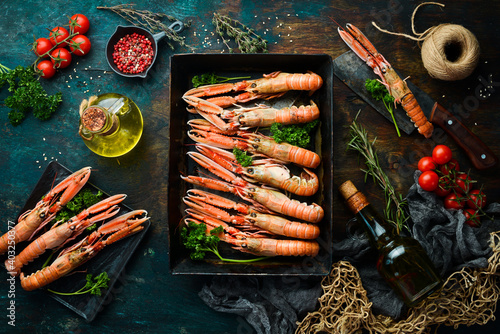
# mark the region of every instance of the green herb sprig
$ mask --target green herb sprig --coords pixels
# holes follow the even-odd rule
[[[192,79],[192,83],[194,88],[204,85],[223,83],[232,80],[239,80],[248,79],[252,78],[250,76],[240,77],[225,77],[217,75],[213,73],[206,73],[199,75],[195,75]]]
[[[233,49],[229,44],[231,39],[234,41],[241,53],[255,53],[262,52],[267,53],[267,41],[260,36],[252,29],[237,20],[235,20],[226,15],[222,15],[216,12],[214,12],[213,20],[212,21],[215,26],[216,32],[222,39],[223,42],[228,49],[229,53],[233,53]]]
[[[101,201],[103,194],[100,190],[95,195],[90,189],[86,188],[81,191],[70,201],[66,205],[56,216],[54,221],[58,221],[65,222],[85,209]],[[94,224],[85,230],[91,231],[96,228],[96,224]]]
[[[396,120],[395,120],[393,108],[394,102],[394,98],[389,92],[385,86],[378,80],[374,79],[367,79],[365,83],[365,87],[367,90],[375,100],[382,100],[386,108],[390,114],[396,129],[399,138],[401,135]]]
[[[306,148],[309,144],[311,140],[311,133],[314,128],[319,124],[319,120],[315,120],[308,123],[303,124],[285,125],[278,123],[273,123],[270,129],[273,139],[278,143],[285,142],[299,147]]]
[[[384,190],[386,206],[384,210],[385,218],[391,223],[396,225],[398,235],[405,225],[409,217],[406,211],[408,204],[401,194],[397,193],[391,183],[387,175],[379,164],[378,155],[374,147],[376,140],[370,141],[366,130],[356,122],[357,116],[350,126],[350,140],[347,148],[357,151],[365,160],[366,168],[361,170],[365,173],[365,183],[368,176],[372,176],[375,182]]]
[[[189,222],[187,227],[183,227],[181,231],[181,239],[183,240],[183,244],[191,251],[190,258],[194,260],[202,260],[205,258],[206,252],[212,252],[221,260],[226,262],[245,263],[258,261],[268,258],[266,257],[260,257],[252,259],[228,259],[221,256],[218,250],[218,246],[220,239],[217,235],[224,232],[222,226],[212,229],[208,235],[207,232],[207,228],[205,224],[198,224],[193,222]]]
[[[108,276],[107,272],[103,272],[94,278],[92,274],[86,274],[86,284],[80,289],[74,292],[67,293],[54,291],[50,289],[47,290],[55,294],[68,296],[71,295],[80,295],[88,293],[93,294],[91,295],[101,296],[101,289],[104,289],[108,288],[108,282],[111,280]]]
[[[253,160],[252,156],[249,156],[247,151],[244,151],[237,148],[233,148],[233,153],[235,156],[237,161],[241,166],[246,167],[250,166],[252,164]]]
[[[62,100],[62,93],[59,92],[53,95],[48,94],[37,79],[36,72],[32,66],[24,67],[20,65],[12,70],[8,70],[5,66],[1,65],[2,71],[0,71],[0,88],[8,84],[8,91],[12,94],[4,100],[4,104],[11,109],[8,114],[9,121],[14,126],[21,124],[25,117],[27,112],[32,110],[34,116],[41,120],[48,120],[56,110]]]

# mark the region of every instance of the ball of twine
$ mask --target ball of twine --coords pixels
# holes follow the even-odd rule
[[[381,31],[389,34],[406,37],[418,41],[423,41],[421,52],[422,59],[424,66],[431,77],[443,80],[450,81],[461,80],[472,74],[479,61],[480,49],[477,39],[472,32],[460,25],[452,24],[442,24],[428,29],[422,33],[416,33],[414,25],[414,20],[416,12],[421,6],[430,4],[437,5],[444,7],[444,4],[433,2],[425,2],[416,7],[411,17],[412,31],[417,37],[405,34],[392,32],[382,29],[372,22],[375,27]]]
[[[460,80],[465,78],[472,74],[478,63],[480,51],[479,44],[474,34],[467,29],[460,25],[452,24],[442,24],[432,28],[425,38],[421,50],[421,54],[424,67],[426,68],[431,77],[443,80],[450,81]]]

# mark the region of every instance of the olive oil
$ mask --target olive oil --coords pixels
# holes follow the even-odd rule
[[[376,248],[379,254],[377,268],[380,274],[409,307],[414,306],[437,290],[442,286],[442,281],[435,268],[425,251],[415,238],[399,236],[393,227],[379,215],[369,203],[364,195],[355,188],[351,181],[347,181],[338,188],[346,200],[349,207],[363,225],[366,233],[372,246]]]
[[[129,98],[119,94],[108,93],[98,96],[83,112],[80,121],[80,134],[84,140],[84,142],[89,149],[99,155],[106,157],[117,157],[123,155],[131,150],[136,146],[140,139],[143,131],[143,119],[140,111],[136,104]]]

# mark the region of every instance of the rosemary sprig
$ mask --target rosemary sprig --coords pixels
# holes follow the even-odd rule
[[[372,176],[375,182],[384,190],[386,205],[384,212],[385,218],[391,223],[396,225],[398,235],[403,227],[409,228],[405,225],[409,217],[406,212],[407,202],[402,195],[396,192],[388,177],[380,166],[377,153],[374,147],[377,138],[370,142],[367,132],[363,127],[357,124],[357,115],[350,126],[350,140],[348,143],[348,148],[356,151],[365,159],[366,169],[362,169],[365,174],[365,183],[368,176]]]
[[[142,27],[152,32],[152,33],[165,32],[167,38],[172,41],[179,43],[180,45],[189,48],[192,52],[196,49],[185,43],[185,37],[180,36],[160,20],[165,17],[172,22],[178,20],[174,17],[163,13],[154,13],[148,10],[142,10],[134,9],[135,4],[122,4],[110,7],[98,6],[97,9],[110,10],[134,25]],[[172,43],[168,42],[169,47],[174,51],[174,47]],[[188,24],[184,26],[189,26],[189,22]]]
[[[233,53],[233,49],[229,44],[230,40],[233,39],[241,53],[253,53],[262,52],[267,53],[267,41],[254,32],[254,30],[248,27],[239,21],[232,19],[228,16],[219,14],[215,11],[212,22],[215,26],[216,32],[222,39],[223,42],[228,49],[229,53]],[[227,40],[224,36],[228,36]]]

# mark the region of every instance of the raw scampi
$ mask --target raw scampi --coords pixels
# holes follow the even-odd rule
[[[216,233],[220,240],[230,244],[234,249],[260,256],[317,256],[320,245],[314,240],[320,235],[320,228],[317,224],[325,217],[322,207],[314,203],[310,204],[293,199],[275,188],[301,196],[312,196],[319,188],[318,176],[309,168],[317,168],[321,161],[320,156],[312,151],[285,143],[276,143],[273,139],[256,132],[246,131],[252,127],[268,127],[277,122],[288,124],[306,123],[319,118],[319,109],[313,101],[307,106],[276,109],[265,106],[228,108],[257,99],[268,99],[280,97],[290,90],[317,91],[322,85],[323,81],[321,77],[311,72],[304,74],[294,74],[275,72],[258,79],[226,84],[206,85],[187,91],[182,98],[190,105],[187,110],[206,119],[190,119],[188,135],[195,142],[197,151],[188,152],[189,156],[201,166],[221,178],[190,175],[180,177],[184,180],[195,185],[233,194],[245,200],[248,204],[233,201],[228,198],[198,189],[190,189],[183,200],[187,207],[184,222],[187,226],[191,224],[206,224],[206,234]],[[240,166],[231,150],[236,149],[252,153],[255,160],[247,167]],[[290,163],[304,168],[300,175],[293,175],[285,165]],[[237,95],[223,95],[237,92]]]

